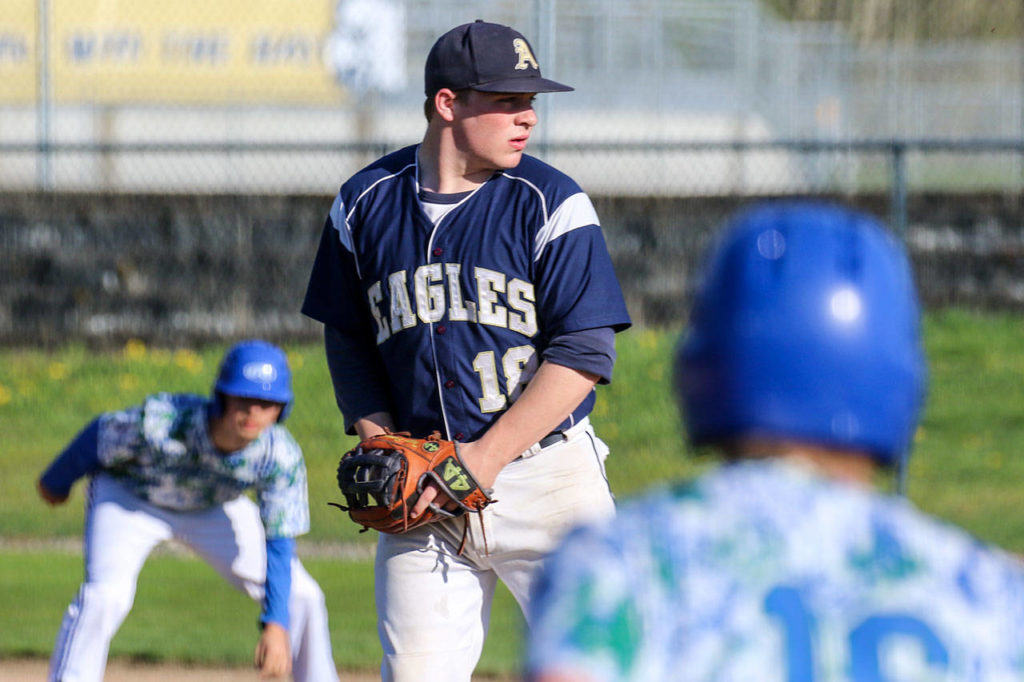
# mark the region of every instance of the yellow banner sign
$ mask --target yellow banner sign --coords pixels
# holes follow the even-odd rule
[[[0,0],[0,103],[23,103],[33,101],[36,97],[37,88],[36,47],[36,15],[37,3],[25,0]]]
[[[60,103],[117,103],[140,102],[206,103],[327,103],[339,101],[345,94],[325,60],[332,34],[337,32],[335,17],[347,0],[83,0],[49,0],[48,74],[53,101]],[[0,103],[27,102],[37,99],[40,79],[39,0],[0,0]]]

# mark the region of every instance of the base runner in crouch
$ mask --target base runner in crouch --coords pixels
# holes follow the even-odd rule
[[[64,504],[76,479],[89,476],[84,537],[85,579],[65,614],[52,655],[49,676],[50,682],[100,682],[104,675],[109,644],[133,605],[137,578],[150,552],[161,542],[174,539],[190,547],[233,586],[263,604],[254,659],[263,676],[278,677],[292,673],[295,682],[336,682],[324,594],[294,554],[294,538],[310,529],[306,469],[301,449],[283,424],[293,404],[290,370],[283,350],[258,339],[236,343],[224,356],[211,396],[160,393],[149,396],[139,405],[102,415],[91,421],[50,465],[37,482],[39,495],[49,504]],[[244,494],[252,490],[256,503]]]
[[[327,358],[347,432],[366,438],[389,428],[425,437],[435,430],[460,443],[463,460],[482,487],[492,489],[495,502],[476,515],[429,524],[405,533],[379,536],[375,572],[379,632],[383,649],[382,678],[405,682],[468,681],[482,649],[496,580],[502,580],[525,608],[540,559],[572,523],[613,515],[615,506],[602,468],[607,451],[587,420],[595,399],[595,384],[609,382],[615,357],[614,334],[630,326],[629,318],[592,203],[574,180],[523,152],[538,119],[532,104],[536,94],[572,89],[542,77],[536,57],[522,34],[506,26],[479,21],[456,27],[439,38],[427,57],[425,72],[427,129],[421,144],[402,149],[363,169],[343,185],[328,215],[302,311],[324,324]],[[447,502],[432,485],[423,492],[414,512]]]

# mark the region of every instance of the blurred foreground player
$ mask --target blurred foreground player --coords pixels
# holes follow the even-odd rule
[[[927,381],[919,333],[919,311],[908,262],[902,248],[872,218],[827,204],[788,203],[762,205],[740,216],[713,253],[695,300],[688,331],[677,350],[675,384],[692,443],[715,446],[725,464],[693,481],[656,491],[623,506],[615,522],[575,530],[547,563],[536,594],[527,668],[533,682],[640,680],[1024,680],[1024,569],[1006,554],[920,512],[904,498],[875,490],[875,477],[908,456]]]
[[[224,357],[211,396],[161,393],[150,396],[140,405],[96,417],[54,461],[38,481],[39,496],[52,505],[65,502],[76,479],[89,475],[84,538],[85,580],[65,615],[50,663],[51,682],[98,682],[103,679],[110,642],[132,606],[138,574],[151,551],[162,541],[174,539],[190,547],[235,587],[263,604],[254,662],[264,676],[277,677],[293,673],[296,682],[336,681],[323,592],[294,555],[294,538],[310,529],[306,471],[301,449],[283,424],[293,403],[290,369],[283,351],[263,341],[244,341],[233,346]],[[255,504],[244,492],[253,491]]]

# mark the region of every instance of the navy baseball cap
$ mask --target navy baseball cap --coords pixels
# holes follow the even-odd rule
[[[427,57],[425,69],[425,92],[429,98],[443,88],[457,90],[466,88],[486,92],[533,93],[573,91],[572,87],[542,77],[540,67],[531,47],[523,35],[510,27],[478,20],[457,27],[442,35],[434,44]]]

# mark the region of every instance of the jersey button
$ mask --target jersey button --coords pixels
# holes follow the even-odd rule
[[[441,256],[443,253],[443,249],[440,247],[435,247],[432,252],[434,256]]]
[[[443,334],[446,332],[446,328],[444,325],[441,325],[437,326],[436,331],[439,334]]]
[[[444,384],[446,388],[451,389],[455,387],[457,383],[453,380],[449,379]]]

